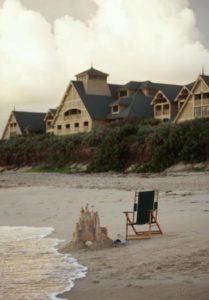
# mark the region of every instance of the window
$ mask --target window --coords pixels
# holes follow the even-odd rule
[[[207,107],[202,107],[202,117],[209,117],[209,106],[205,106]]]
[[[201,100],[201,94],[195,94],[195,100]]]
[[[14,126],[14,128],[18,125],[15,123],[10,123],[10,127],[13,128]]]
[[[58,130],[61,130],[62,128],[61,124],[60,126],[59,124],[57,127]]]
[[[116,105],[112,107],[112,113],[118,113],[119,111],[119,107],[120,106]]]
[[[169,114],[169,104],[165,104],[164,106],[163,104],[163,114],[166,115],[164,114]]]
[[[162,106],[160,105],[156,105],[155,108],[155,112],[156,116],[158,116],[162,114]]]
[[[203,96],[204,99],[208,99],[209,97],[209,93],[204,93]]]
[[[74,126],[75,128],[79,128],[79,123],[75,123]]]
[[[70,129],[70,124],[66,124],[66,129]]]
[[[122,97],[126,97],[127,95],[127,90],[123,90],[119,92],[119,96]]]
[[[89,126],[89,122],[87,121],[84,122],[84,127],[88,127]]]
[[[209,93],[204,93],[203,96],[203,105],[209,105]]]
[[[49,120],[47,123],[47,126],[51,126],[51,122]]]
[[[77,109],[71,109],[67,111],[64,113],[64,116],[77,115],[81,114],[81,110]]]

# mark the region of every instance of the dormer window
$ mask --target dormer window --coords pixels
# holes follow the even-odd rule
[[[127,97],[128,93],[127,94],[127,90],[123,90],[119,92],[119,96],[122,97]]]
[[[112,113],[114,114],[119,113],[119,107],[120,106],[116,105],[112,107]]]

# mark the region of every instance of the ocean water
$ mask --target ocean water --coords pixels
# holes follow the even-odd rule
[[[59,240],[47,237],[47,236],[53,232],[53,228],[14,227],[8,227],[0,226],[0,300],[34,300],[59,299],[57,295],[72,288],[74,280],[80,278],[85,277],[87,269],[76,261],[72,256],[58,253],[55,247],[59,244]]]

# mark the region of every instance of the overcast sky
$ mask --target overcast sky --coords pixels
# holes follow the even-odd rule
[[[109,82],[124,83],[130,80],[148,80],[184,84],[196,79],[202,67],[205,66],[205,72],[209,74],[209,28],[208,24],[209,0],[91,0],[0,0],[0,87],[0,135],[2,131],[9,113],[12,109],[30,111],[47,111],[48,108],[58,106],[66,86],[76,73],[88,68],[93,61],[94,67],[110,74]]]

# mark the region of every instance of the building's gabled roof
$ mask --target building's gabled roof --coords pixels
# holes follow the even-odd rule
[[[180,99],[178,99],[182,92],[186,89],[188,92],[188,96],[191,91],[195,83],[196,82],[193,82],[188,84],[184,86],[182,86],[182,87],[178,94],[176,96],[174,102],[176,102]]]
[[[15,111],[11,112],[13,113],[19,126],[22,133],[29,131],[32,132],[41,133],[45,133],[45,124],[44,120],[46,113],[27,112]]]
[[[131,97],[127,97],[132,100],[129,106],[121,112],[116,114],[111,114],[111,112],[108,116],[108,119],[111,120],[125,118],[131,118],[147,116],[153,116],[153,111],[150,105],[151,99],[151,98],[145,96],[141,91],[136,91]],[[124,98],[122,98],[118,100],[122,100]]]
[[[196,81],[192,84],[190,85],[193,85],[189,87],[191,87],[191,92],[193,93],[198,82],[202,77],[202,81],[203,79],[204,81],[208,86],[209,88],[209,76],[207,75],[199,75]],[[179,111],[174,121],[174,123],[176,123],[184,110],[187,105],[188,102],[190,98],[191,94],[189,95],[188,96],[186,100]]]
[[[201,76],[205,82],[208,86],[209,88],[209,76],[207,75],[201,75]]]
[[[86,74],[89,75],[99,76],[106,77],[110,75],[108,74],[95,69],[92,67],[91,68],[76,75],[76,77],[86,75]]]
[[[86,94],[83,84],[83,82],[79,81],[71,81],[79,95],[83,102],[88,112],[92,119],[99,120],[104,120],[106,119],[110,109],[109,104],[114,101],[114,98],[110,96],[94,95],[90,95]]]
[[[180,85],[174,85],[166,84],[162,84],[160,88],[160,89],[163,93],[168,99],[171,103],[172,102],[174,101],[176,97],[179,93],[182,88],[182,86]]]
[[[159,89],[155,96],[153,98],[151,102],[152,106],[153,105],[159,93],[162,93],[166,98],[169,102],[174,102],[177,96],[181,90],[182,88],[183,87],[179,85],[163,84],[158,84]]]

